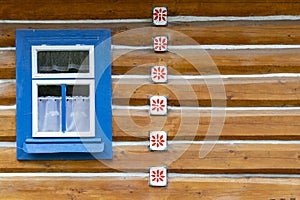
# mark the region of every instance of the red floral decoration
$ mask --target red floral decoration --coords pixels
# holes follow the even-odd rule
[[[158,80],[163,79],[164,79],[166,75],[165,68],[157,67],[158,68],[154,68],[153,71],[153,78],[157,78]]]
[[[163,139],[163,135],[155,134],[157,135],[152,135],[151,142],[152,142],[152,146],[156,146],[158,149],[159,146],[163,146],[165,144],[162,144],[166,141]]]
[[[167,47],[167,39],[164,37],[158,37],[154,39],[154,49],[158,51],[162,51],[166,49]]]
[[[161,109],[162,112],[164,109],[165,105],[163,104],[164,102],[163,98],[162,100],[158,99],[152,99],[152,108],[153,112],[155,109],[158,113]]]
[[[166,21],[167,19],[166,20],[167,14],[167,10],[160,8],[156,9],[155,8],[153,14],[154,20],[162,21]]]
[[[161,169],[161,172],[158,168],[157,170],[152,171],[151,178],[152,176],[152,182],[155,182],[156,180],[157,183],[161,181],[162,182],[165,180],[163,179],[167,176],[165,176],[163,171]]]

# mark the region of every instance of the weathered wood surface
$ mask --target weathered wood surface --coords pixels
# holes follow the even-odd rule
[[[1,83],[0,81],[0,105],[14,105],[16,101],[16,94],[15,90],[16,90],[14,82],[5,82]]]
[[[300,105],[299,101],[300,97],[300,81],[298,77],[295,78],[273,77],[264,78],[240,78],[195,80],[175,79],[170,79],[167,85],[161,84],[154,84],[148,79],[131,78],[125,79],[113,79],[113,105],[130,105],[134,106],[149,105],[149,97],[155,95],[163,95],[168,97],[168,105],[171,106],[226,106],[240,106],[296,106]],[[14,105],[16,96],[15,91],[15,83],[0,83],[0,105]]]
[[[15,79],[16,75],[16,66],[15,51],[0,51],[0,79]]]
[[[198,60],[202,62],[200,68],[197,68],[179,55],[170,52],[162,54],[156,54],[151,50],[143,50],[133,51],[123,54],[123,50],[112,50],[113,59],[112,68],[112,73],[115,75],[129,74],[142,75],[148,75],[151,65],[166,64],[170,68],[169,73],[175,75],[180,74],[185,75],[214,74],[256,74],[279,73],[300,73],[300,49],[249,49],[247,50],[214,50],[200,51],[201,55],[198,55]],[[15,79],[15,51],[8,51],[0,51],[0,79]],[[187,57],[187,59],[196,59],[192,55],[191,57]],[[217,73],[216,68],[219,72]]]
[[[197,107],[188,111],[170,110],[168,116],[160,117],[155,116],[149,117],[147,109],[141,110],[130,110],[118,108],[113,110],[113,141],[128,141],[114,144],[114,160],[105,161],[16,161],[15,147],[9,147],[10,143],[1,143],[0,152],[0,172],[72,172],[148,172],[150,166],[158,166],[167,165],[170,173],[221,174],[233,173],[276,174],[300,174],[300,147],[298,143],[266,143],[221,142],[215,145],[210,153],[205,158],[200,158],[201,147],[209,148],[208,144],[191,140],[204,140],[213,115],[209,110],[197,112]],[[209,178],[185,176],[181,177],[170,177],[168,188],[149,188],[147,177],[128,176],[124,177],[57,177],[53,176],[47,177],[10,177],[0,175],[0,199],[38,199],[42,198],[69,199],[100,199],[164,198],[227,199],[284,199],[300,198],[300,178]],[[300,3],[290,0],[253,0],[245,2],[241,0],[221,0],[217,2],[208,0],[179,2],[169,0],[165,2],[152,1],[122,0],[112,2],[90,1],[84,0],[76,1],[16,1],[0,1],[0,19],[17,20],[45,20],[151,18],[152,6],[169,6],[169,16],[185,15],[206,16],[300,15]],[[152,22],[100,24],[26,24],[0,23],[0,47],[15,47],[15,29],[81,29],[108,28],[112,29],[114,45],[129,45],[142,46],[151,45],[151,37],[155,34],[165,34],[169,36],[170,45],[194,45],[191,38],[200,44],[300,44],[300,21],[262,21],[170,22],[167,31],[162,28],[149,31],[133,31],[134,28],[152,27]],[[223,74],[300,73],[299,49],[254,49],[252,50],[216,50],[202,51],[201,58],[201,74],[217,74],[214,65]],[[261,110],[251,109],[245,110],[227,110],[223,129],[220,136],[221,140],[300,140],[299,127],[300,112],[297,108],[289,110],[271,109]],[[224,80],[226,92],[224,97],[228,106],[299,106],[299,78],[231,78]],[[118,79],[114,79],[113,84],[114,89],[113,103],[123,105],[149,105],[149,95],[169,95],[169,105],[194,106],[210,106],[210,97],[207,87],[203,81],[195,80],[185,83],[179,80],[169,80],[170,90],[164,85],[154,85],[145,77],[145,85],[140,85],[140,79],[130,79],[117,86]],[[155,54],[150,50],[138,50],[126,54],[113,62],[113,75],[125,74],[148,75],[150,65],[165,64],[169,66],[172,74],[195,75],[199,73],[188,61],[173,53]],[[159,128],[167,130],[170,140],[168,152],[150,152],[146,142],[137,142],[136,140],[147,141],[148,131]],[[15,141],[15,110],[0,110],[0,141]],[[15,51],[0,51],[0,79],[15,79]],[[0,82],[0,105],[15,105],[15,82]],[[120,55],[125,51],[113,49],[113,59]],[[212,122],[212,131],[216,129],[216,122]],[[129,89],[137,86],[136,90],[131,94]],[[174,34],[174,30],[187,35]],[[137,33],[131,37],[127,37],[128,33]],[[194,91],[185,89],[188,84]],[[223,115],[219,114],[216,118],[221,120]],[[217,91],[217,100],[221,96]],[[214,138],[219,135],[215,134],[210,135]],[[216,86],[212,82],[211,89]],[[132,125],[131,119],[137,124]]]
[[[119,140],[148,140],[148,131],[153,130],[164,130],[168,131],[169,140],[202,140],[206,137],[214,137],[219,135],[220,139],[225,140],[239,140],[248,139],[252,140],[271,139],[276,140],[280,139],[287,140],[298,140],[300,137],[300,127],[298,124],[300,117],[300,111],[295,109],[287,110],[226,110],[226,117],[223,111],[213,111],[192,109],[188,110],[170,110],[167,116],[149,116],[148,110],[141,110],[113,109],[113,133],[114,141]],[[224,124],[223,129],[218,132],[215,119],[220,120],[224,117]],[[209,125],[213,127],[208,133]],[[222,124],[222,122],[218,121],[218,123]]]
[[[147,2],[135,0],[103,1],[96,1],[80,0],[72,1],[68,0],[63,2],[58,0],[50,1],[40,1],[36,0],[32,1],[27,0],[21,1],[0,1],[0,19],[22,19],[26,20],[37,19],[41,20],[64,19],[109,19],[132,18],[150,18],[153,6],[168,6],[170,16],[184,15],[199,16],[227,16],[278,15],[299,15],[300,11],[300,3],[290,0],[274,0],[270,1],[252,0],[246,2],[242,0],[230,0],[212,1],[206,0],[196,1],[192,0],[179,2],[170,0],[162,2],[157,0],[153,0]]]
[[[16,125],[15,110],[1,110],[0,113],[0,125],[1,123],[0,130],[0,141],[15,141],[16,139]]]
[[[121,50],[115,50],[117,49],[111,51],[113,56],[112,73],[115,75],[127,74],[148,75],[151,65],[166,64],[170,68],[169,73],[174,75],[178,74],[187,75],[212,74],[216,74],[216,70],[217,68],[220,74],[255,74],[278,73],[300,73],[300,49],[271,49],[225,50],[215,50],[199,51],[203,54],[198,57],[201,62],[200,68],[197,68],[179,55],[170,52],[162,54],[156,54],[151,50],[141,50],[125,53]],[[0,79],[15,79],[15,51],[0,51]],[[196,59],[192,56],[187,59]]]
[[[165,199],[174,198],[195,199],[236,200],[240,199],[247,200],[260,199],[289,200],[293,198],[297,200],[300,196],[300,182],[299,178],[261,178],[257,177],[241,178],[222,178],[178,177],[172,177],[168,179],[168,188],[162,188],[148,187],[148,177],[130,177],[126,176],[108,177],[41,177],[23,177],[18,176],[14,177],[0,177],[0,196],[4,199],[39,199],[42,195],[44,199],[129,199]]]
[[[274,77],[262,78],[243,78],[211,79],[200,79],[187,80],[183,78],[169,80],[167,85],[163,84],[154,84],[148,79],[130,78],[126,79],[122,78],[113,80],[113,104],[118,105],[149,105],[149,97],[155,95],[163,95],[168,97],[168,105],[171,106],[225,106],[225,102],[229,106],[295,106],[299,105],[300,91],[299,77],[294,78]]]
[[[120,50],[112,50],[113,60],[113,74],[117,75],[124,74],[137,74],[148,75],[151,65],[157,65],[159,64],[166,65],[170,68],[169,73],[174,75],[183,74],[181,75],[229,74],[257,74],[280,73],[300,73],[300,59],[299,57],[300,49],[249,49],[245,50],[198,50],[193,51],[193,54],[186,55],[186,50],[171,52],[160,54],[153,53],[153,50],[138,50],[125,53]],[[191,60],[195,62],[193,64],[189,62]],[[186,57],[181,57],[182,53]],[[150,68],[141,67],[140,66],[145,66]],[[13,58],[8,59],[12,60]]]
[[[300,20],[292,20],[290,21],[220,21],[198,22],[170,22],[166,28],[154,28],[151,22],[116,23],[78,23],[74,24],[66,23],[49,23],[45,24],[39,23],[0,23],[0,46],[6,47],[11,46],[15,46],[15,31],[19,29],[100,29],[104,28],[111,29],[113,37],[112,41],[114,45],[129,45],[140,46],[151,45],[152,37],[156,35],[167,35],[169,38],[169,45],[193,45],[197,43],[200,44],[232,44],[236,45],[243,44],[300,44]]]
[[[148,141],[148,132],[151,130],[164,130],[168,131],[169,140],[202,140],[206,137],[218,136],[222,140],[242,140],[246,139],[255,140],[300,140],[300,128],[299,124],[300,116],[300,109],[278,110],[230,110],[226,110],[226,114],[223,128],[221,132],[217,132],[216,128],[212,129],[215,132],[208,132],[208,128],[210,124],[214,127],[216,122],[211,121],[211,117],[216,116],[218,120],[222,118],[223,111],[214,113],[208,110],[200,110],[195,109],[187,110],[171,110],[167,117],[163,116],[149,116],[148,110],[120,109],[113,109],[113,141]],[[0,141],[15,141],[15,110],[0,110]]]
[[[217,144],[213,147],[211,152],[203,158],[198,157],[201,151],[202,156],[211,145],[183,143],[176,144],[168,144],[168,152],[150,152],[147,144],[140,144],[133,142],[132,144],[122,145],[114,145],[113,150],[113,160],[101,161],[94,160],[86,161],[17,161],[15,155],[15,147],[0,147],[0,172],[112,172],[116,171],[137,172],[148,172],[150,166],[159,166],[168,165],[168,172],[181,173],[243,173],[269,173],[273,174],[277,173],[290,174],[300,173],[300,148],[299,144],[240,144],[236,143],[226,144]],[[203,145],[204,151],[200,150]]]

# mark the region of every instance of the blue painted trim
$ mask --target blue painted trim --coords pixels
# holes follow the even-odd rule
[[[66,142],[66,139],[64,138],[33,138],[35,139],[30,138],[25,140],[26,143],[50,143],[54,142],[55,143],[62,143]],[[73,143],[91,143],[95,142],[100,143],[102,142],[102,139],[100,138],[68,138],[68,142]]]
[[[17,86],[16,91],[16,99],[17,109],[16,113],[17,127],[17,160],[77,160],[100,159],[112,159],[112,118],[111,97],[112,93],[111,86],[111,34],[110,30],[16,30],[16,81]],[[32,102],[30,97],[32,96],[32,73],[31,46],[36,45],[78,45],[76,44],[89,45],[94,45],[95,61],[95,121],[95,138],[32,138]],[[59,148],[63,148],[65,152],[58,153],[55,149],[59,143]],[[98,150],[95,152],[93,146],[88,146],[94,142],[97,146]],[[33,151],[46,152],[44,153],[27,153]],[[90,151],[82,150],[87,147],[91,147]],[[99,152],[99,146],[103,146],[103,151]],[[32,150],[28,151],[28,148],[33,149],[39,148],[39,150]],[[75,141],[76,147],[68,144],[74,144]],[[85,152],[79,152],[80,149]],[[50,79],[54,81],[57,79]]]
[[[112,133],[112,95],[111,63],[111,55],[110,51],[105,50],[111,48],[111,38],[107,36],[107,39],[100,44],[95,46],[94,52],[97,58],[102,58],[100,59],[95,59],[95,101],[96,119],[95,123],[96,135],[101,135],[102,140],[105,144],[105,148],[103,154],[108,158],[112,158],[112,151],[109,149],[112,149]]]
[[[26,153],[35,154],[64,153],[99,153],[103,152],[104,148],[104,144],[102,143],[88,143],[83,145],[80,143],[69,143],[63,142],[65,143],[45,143],[41,144],[37,143],[25,143],[24,146],[24,150]]]
[[[94,80],[94,78],[63,78],[65,80]],[[45,80],[45,78],[33,78],[33,80]],[[47,80],[54,80],[52,81],[58,80],[58,78],[51,78],[47,78]],[[59,80],[60,79],[62,78],[59,78]]]
[[[66,84],[62,84],[61,87],[61,98],[62,96],[61,105],[61,126],[62,130],[61,130],[64,134],[66,130]]]

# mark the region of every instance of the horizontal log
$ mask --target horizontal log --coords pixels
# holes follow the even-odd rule
[[[149,105],[149,97],[155,95],[162,95],[168,97],[168,105],[171,106],[220,106],[222,107],[227,105],[231,107],[240,106],[299,106],[300,92],[299,78],[287,77],[273,77],[251,78],[209,79],[198,79],[188,80],[179,77],[179,79],[172,79],[168,81],[168,84],[153,84],[149,79],[139,78],[131,78],[113,79],[113,104],[118,105],[130,105],[134,106]],[[0,83],[0,105],[11,105],[15,104],[15,83]]]
[[[95,160],[67,161],[16,161],[15,147],[0,147],[0,172],[113,172],[117,171],[134,172],[148,172],[150,166],[161,166],[166,165],[169,172],[180,173],[245,173],[298,174],[300,171],[300,148],[299,144],[240,144],[236,143],[211,145],[211,143],[199,144],[181,143],[168,145],[168,151],[164,152],[150,152],[147,145],[140,145],[133,141],[132,144],[122,145],[114,145],[113,150],[113,160],[103,160],[99,161]]]
[[[109,19],[132,18],[150,18],[153,6],[167,6],[169,10],[168,15],[173,16],[179,15],[204,16],[250,16],[255,15],[259,16],[264,15],[299,15],[300,6],[299,3],[289,0],[283,0],[279,1],[275,0],[269,1],[254,0],[250,1],[234,0],[211,1],[207,0],[195,1],[191,0],[187,1],[175,2],[171,0],[165,1],[162,3],[161,1],[155,0],[144,2],[136,0],[129,0],[131,1],[121,0],[116,2],[104,1],[86,1],[88,0],[66,1],[62,2],[58,0],[49,2],[47,1],[33,1],[25,0],[21,2],[17,1],[0,1],[0,7],[1,19],[49,20],[58,19]]]
[[[133,78],[124,79],[124,78],[113,80],[113,104],[118,105],[150,105],[149,97],[155,95],[160,95],[167,96],[169,106],[219,106],[221,107],[226,105],[229,106],[299,106],[300,92],[299,78],[272,77],[252,78],[204,79],[193,79],[189,80],[178,77],[178,79],[170,79],[167,84],[153,84],[149,79]]]
[[[0,83],[0,105],[14,105],[16,102],[16,85],[15,83],[7,82],[3,82],[5,83]]]
[[[224,111],[220,110],[218,111],[190,109],[188,110],[170,110],[167,116],[149,116],[148,110],[120,109],[113,109],[113,137],[114,141],[131,140],[148,140],[148,132],[152,130],[164,130],[168,132],[169,140],[195,140],[212,139],[218,137],[222,140],[243,140],[247,139],[254,140],[300,140],[300,127],[297,122],[300,118],[300,111],[295,109],[281,110],[273,110],[255,109],[251,110],[233,109]],[[226,111],[226,117],[224,114]]]
[[[15,79],[16,75],[16,64],[15,51],[1,51],[0,49],[0,79]]]
[[[290,200],[299,198],[299,188],[300,190],[299,178],[259,178],[255,177],[239,178],[219,178],[179,177],[172,177],[168,179],[168,184],[167,188],[157,188],[148,186],[148,177],[142,177],[116,176],[92,177],[22,177],[0,177],[0,194],[3,199],[39,199],[42,195],[44,199],[128,199],[166,199],[170,198],[201,199],[230,199],[235,200],[239,199],[248,200],[259,199]]]
[[[16,139],[16,123],[15,110],[0,110],[0,125],[1,123],[0,130],[0,141],[15,141]]]
[[[197,140],[210,139],[218,137],[222,140],[296,140],[300,140],[300,127],[298,123],[300,119],[300,109],[263,110],[253,109],[246,110],[236,109],[226,110],[226,117],[222,111],[200,110],[195,109],[185,110],[170,110],[167,116],[149,116],[148,110],[122,109],[113,109],[113,141],[148,141],[148,132],[152,130],[163,130],[168,131],[168,140]],[[0,110],[0,141],[15,141],[15,110]],[[214,127],[208,132],[210,126]],[[220,121],[224,117],[224,122]],[[212,121],[217,119],[219,122]]]
[[[202,80],[188,80],[183,79],[179,80],[170,80],[167,85],[154,85],[149,80],[143,79],[113,79],[113,104],[120,105],[149,105],[149,96],[154,95],[163,95],[168,97],[168,105],[175,106],[211,106],[211,98],[219,106],[226,101],[228,106],[286,106],[299,105],[299,78],[280,78],[273,77],[269,78],[242,78],[222,79],[214,81],[208,79],[206,83]],[[0,99],[1,105],[10,105],[15,104],[15,83],[0,83]],[[220,85],[221,81],[223,81],[224,85]],[[221,104],[218,103],[220,100]]]
[[[113,60],[113,74],[118,75],[125,74],[148,75],[151,66],[160,64],[162,65],[166,65],[170,68],[169,73],[173,75],[188,75],[235,74],[257,74],[280,73],[300,73],[300,59],[299,57],[300,49],[248,49],[244,50],[176,50],[171,52],[160,54],[155,53],[151,50],[137,50],[126,53],[121,50],[112,50]]]
[[[300,20],[280,21],[273,20],[275,21],[228,21],[176,22],[169,22],[167,28],[157,28],[153,27],[151,22],[114,23],[76,23],[76,25],[69,23],[48,23],[44,24],[40,23],[0,23],[0,46],[6,47],[11,46],[15,46],[15,31],[19,29],[104,29],[111,29],[113,37],[111,42],[115,45],[122,45],[145,46],[152,44],[152,37],[156,35],[167,35],[169,38],[169,44],[171,45],[220,44],[230,45],[251,44],[300,44]]]
[[[199,55],[189,55],[185,58],[170,52],[162,54],[156,54],[149,50],[141,50],[125,53],[121,50],[112,50],[113,59],[112,68],[112,73],[115,75],[127,74],[148,75],[151,66],[159,64],[166,65],[170,68],[169,73],[174,75],[183,74],[181,75],[218,74],[256,74],[279,73],[300,73],[300,59],[299,57],[300,49],[249,49],[247,50],[209,50],[207,51],[201,50]],[[0,51],[0,79],[15,79],[15,51]],[[187,60],[192,60],[198,65],[200,61],[200,66],[193,65]]]

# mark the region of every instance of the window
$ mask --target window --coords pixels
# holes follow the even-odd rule
[[[40,46],[32,46],[32,61],[33,66],[32,75],[33,78],[94,78],[94,55],[93,46],[89,45],[55,46],[49,46],[44,45]]]
[[[33,127],[32,137],[95,137],[95,113],[95,108],[94,95],[94,80],[89,80],[32,80],[32,129]]]
[[[20,30],[16,32],[17,60],[17,154],[18,160],[79,159],[112,159],[111,85],[110,30]]]

